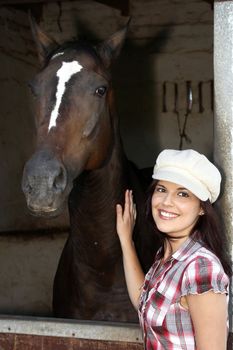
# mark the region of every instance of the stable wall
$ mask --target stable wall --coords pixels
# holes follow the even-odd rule
[[[152,166],[159,151],[164,148],[194,148],[210,156],[212,155],[213,135],[213,112],[212,89],[213,73],[212,56],[213,34],[213,12],[209,3],[202,0],[131,0],[129,14],[131,18],[128,37],[121,55],[113,68],[113,79],[123,140],[128,157],[140,167]],[[35,48],[30,31],[27,14],[24,7],[0,7],[0,96],[1,100],[0,137],[0,154],[1,158],[0,187],[1,198],[0,209],[0,313],[51,316],[52,283],[58,260],[67,235],[69,223],[67,211],[59,218],[51,220],[37,219],[28,214],[21,188],[21,181],[23,165],[33,151],[35,132],[33,114],[33,100],[26,84],[39,68]],[[35,5],[32,10],[37,12],[41,28],[60,42],[78,35],[94,42],[105,39],[124,25],[129,17],[122,16],[121,11],[94,1],[75,1]],[[192,108],[188,110],[187,95],[192,91]]]

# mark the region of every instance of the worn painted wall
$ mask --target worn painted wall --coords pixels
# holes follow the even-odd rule
[[[212,89],[213,73],[212,56],[213,34],[213,12],[209,4],[202,0],[130,0],[130,11],[131,21],[127,40],[120,58],[113,67],[113,77],[123,139],[127,154],[139,167],[152,166],[158,152],[164,147],[185,148],[192,147],[208,155],[212,155],[213,131],[213,112]],[[1,198],[0,207],[0,281],[0,313],[51,315],[51,299],[53,278],[61,251],[66,238],[69,224],[67,210],[61,217],[50,221],[31,217],[27,210],[20,186],[23,165],[33,150],[34,140],[33,102],[26,84],[39,67],[26,13],[23,8],[9,6],[0,8],[0,96],[1,100],[0,135],[1,176],[0,187]],[[96,42],[104,39],[123,26],[127,21],[120,11],[91,0],[83,0],[40,5],[40,26],[59,42],[79,36]],[[192,93],[192,108],[188,108],[187,94]]]

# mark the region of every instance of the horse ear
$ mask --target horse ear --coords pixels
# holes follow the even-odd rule
[[[58,46],[58,43],[53,39],[43,32],[36,22],[34,18],[29,11],[29,17],[30,25],[33,37],[37,47],[38,55],[40,63],[43,64],[45,61],[48,54]]]
[[[125,40],[129,25],[130,19],[129,20],[126,26],[112,35],[112,36],[103,42],[99,44],[96,48],[98,52],[106,67],[109,67],[112,61],[113,60],[117,58],[120,53]]]

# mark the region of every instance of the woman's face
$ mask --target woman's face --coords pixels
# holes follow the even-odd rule
[[[177,184],[171,182],[159,180],[157,184],[153,193],[151,202],[152,208],[152,215],[156,224],[157,228],[162,232],[166,233],[171,236],[183,238],[189,235],[192,229],[198,220],[199,216],[203,214],[199,199],[187,189]]]

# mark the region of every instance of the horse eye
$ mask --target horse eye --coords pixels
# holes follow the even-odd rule
[[[103,97],[107,89],[105,86],[100,86],[102,87],[98,87],[95,92],[95,94],[101,97]]]

